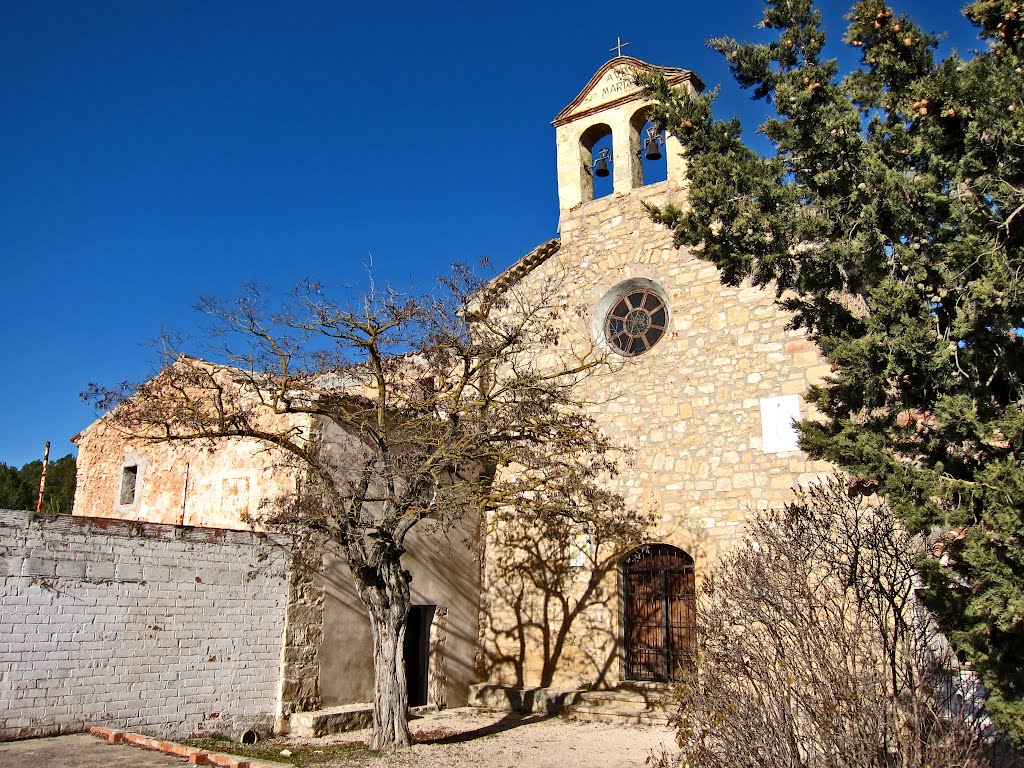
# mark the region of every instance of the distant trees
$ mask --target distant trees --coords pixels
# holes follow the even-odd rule
[[[0,462],[0,509],[35,510],[42,462],[37,460],[25,464],[19,469]],[[76,462],[73,455],[69,454],[57,460],[48,463],[43,505],[43,512],[49,514],[71,514],[75,492]]]
[[[0,508],[19,510],[34,509],[34,503],[31,489],[27,486],[16,468],[0,463]]]

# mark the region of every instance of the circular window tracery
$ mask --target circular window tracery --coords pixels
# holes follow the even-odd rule
[[[650,349],[659,341],[666,331],[668,315],[664,300],[656,291],[645,288],[636,288],[627,293],[613,305],[606,318],[605,329],[606,339],[615,350],[626,356],[634,356],[642,354]]]

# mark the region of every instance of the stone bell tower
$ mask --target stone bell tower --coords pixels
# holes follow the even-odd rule
[[[594,166],[593,151],[596,143],[610,134],[612,138],[611,164],[614,194],[624,194],[645,185],[641,157],[645,136],[644,128],[649,119],[651,103],[633,82],[636,72],[662,71],[671,85],[687,87],[695,94],[703,90],[703,84],[691,71],[677,68],[656,67],[635,58],[619,55],[605,63],[574,100],[557,115],[553,122],[556,132],[558,188],[561,212],[567,211],[594,199]],[[685,180],[685,165],[681,146],[675,137],[667,135],[663,149],[669,185],[681,186]]]

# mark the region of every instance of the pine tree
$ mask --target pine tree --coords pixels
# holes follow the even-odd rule
[[[24,482],[17,469],[0,462],[0,509],[23,510],[30,509],[32,494],[30,487]]]
[[[0,508],[6,508],[24,510],[34,510],[36,506],[42,463],[39,459],[25,463],[19,470],[0,464]],[[42,511],[48,515],[71,514],[73,505],[76,479],[76,460],[70,453],[55,461],[48,462]]]
[[[831,363],[834,375],[807,395],[823,418],[801,424],[801,446],[815,458],[827,459],[861,480],[860,488],[881,492],[913,532],[938,532],[937,557],[922,565],[930,602],[956,646],[977,666],[990,692],[989,711],[1019,744],[1024,743],[1024,453],[1024,359],[1021,336],[1024,325],[1024,119],[1021,6],[1006,0],[979,0],[964,9],[989,47],[971,58],[936,58],[937,38],[878,0],[864,0],[852,6],[845,42],[861,51],[860,67],[840,79],[836,61],[823,56],[825,35],[820,14],[809,0],[770,0],[761,26],[778,32],[770,44],[748,44],[722,38],[709,43],[726,57],[737,83],[772,104],[776,114],[760,127],[776,151],[763,157],[744,143],[739,122],[712,117],[713,94],[692,97],[671,92],[662,80],[646,82],[660,103],[658,120],[682,139],[689,162],[689,208],[651,211],[676,231],[677,241],[716,265],[729,285],[745,280],[774,289],[797,327],[805,327]]]

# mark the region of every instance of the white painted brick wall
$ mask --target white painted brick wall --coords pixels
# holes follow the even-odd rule
[[[287,549],[281,540],[250,533],[77,517],[37,520],[29,512],[0,512],[0,740],[79,731],[93,724],[121,727],[153,735],[181,737],[203,732],[234,732],[244,724],[270,728],[277,705],[287,596]]]

